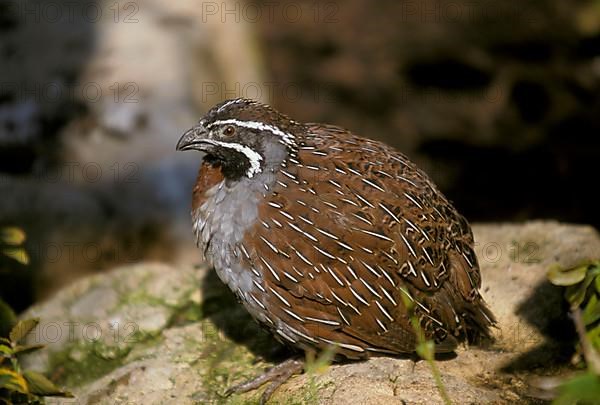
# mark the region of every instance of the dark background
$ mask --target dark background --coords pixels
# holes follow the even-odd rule
[[[518,2],[498,1],[315,1],[254,2],[182,0],[170,3],[157,1],[0,1],[0,9],[0,227],[17,226],[25,230],[31,263],[25,266],[0,254],[0,294],[20,310],[75,278],[124,263],[146,260],[199,261],[199,255],[193,248],[188,216],[190,191],[200,156],[173,152],[178,136],[216,102],[239,95],[269,102],[296,120],[328,122],[346,127],[358,134],[390,143],[421,165],[470,221],[502,222],[550,219],[600,226],[597,192],[600,121],[600,2],[563,0]]]

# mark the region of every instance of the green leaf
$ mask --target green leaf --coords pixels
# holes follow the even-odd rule
[[[4,374],[0,374],[0,389],[4,387],[12,378],[12,376]],[[0,399],[2,399],[1,397]]]
[[[6,345],[0,344],[0,356],[5,357],[10,357],[14,354],[14,350],[10,347]]]
[[[553,401],[553,405],[569,405],[577,403],[597,403],[598,398],[600,398],[600,377],[590,373],[586,373],[573,378],[561,385],[559,389],[559,396]]]
[[[17,354],[21,354],[19,355],[30,353],[41,349],[45,347],[45,345],[41,344],[38,344],[34,345],[18,345],[13,348],[14,353]]]
[[[592,293],[590,298],[585,306],[584,310],[582,312],[582,320],[585,326],[588,326],[600,319],[600,304],[598,301],[598,296],[594,293]]]
[[[16,315],[10,306],[0,299],[0,339],[3,337],[8,337],[9,331],[13,328],[17,321]]]
[[[0,380],[3,382],[0,388],[4,388],[13,391],[19,392],[24,394],[28,394],[28,387],[26,382],[24,378],[19,374],[9,369],[5,368],[0,368]]]
[[[22,229],[15,227],[5,227],[0,230],[0,240],[4,243],[10,245],[16,246],[21,245],[25,241],[26,237],[25,233]]]
[[[600,262],[595,262],[597,263],[593,263],[588,266],[588,274],[592,274],[593,277],[600,275]]]
[[[570,269],[563,269],[558,266],[553,266],[548,273],[548,277],[551,283],[558,286],[571,286],[580,282],[585,278],[587,271],[587,266],[582,266]]]
[[[24,265],[30,264],[29,263],[29,257],[25,249],[12,247],[2,248],[2,253],[7,256],[11,258]]]
[[[31,371],[25,371],[23,375],[28,385],[30,393],[32,393],[41,396],[53,396],[74,397],[71,393],[60,389],[52,382],[43,375],[37,372]]]
[[[597,351],[600,353],[600,326],[599,326],[589,330],[586,334],[587,338],[595,349]]]
[[[12,342],[16,343],[20,341],[33,329],[37,326],[39,322],[39,318],[35,318],[31,319],[20,321],[15,325],[11,331],[9,336]]]
[[[572,285],[567,287],[565,293],[565,297],[572,306],[577,307],[581,305],[587,293],[588,288],[596,276],[596,269],[592,269],[594,270],[589,271],[582,282],[576,285]]]

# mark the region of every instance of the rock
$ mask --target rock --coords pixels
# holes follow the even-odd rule
[[[109,273],[86,278],[64,289],[52,299],[28,310],[23,317],[39,316],[43,320],[29,338],[32,342],[48,344],[47,348],[25,359],[26,366],[45,372],[55,381],[72,389],[80,403],[108,404],[215,403],[243,403],[256,401],[260,392],[252,392],[227,399],[220,397],[226,387],[254,376],[281,359],[273,350],[279,345],[255,324],[215,275],[204,266],[171,266],[150,263],[118,268]],[[498,319],[497,341],[487,348],[461,348],[456,354],[435,363],[448,394],[455,403],[523,403],[532,401],[527,397],[529,377],[542,375],[559,375],[567,370],[573,329],[565,314],[561,290],[546,283],[546,271],[552,265],[571,266],[588,259],[600,257],[600,236],[592,227],[546,222],[531,222],[523,224],[485,224],[473,226],[483,277],[483,294]],[[273,403],[368,404],[421,404],[442,403],[428,362],[403,358],[377,357],[364,362],[338,364],[293,378],[275,393]],[[51,403],[69,403],[73,400],[52,399]]]

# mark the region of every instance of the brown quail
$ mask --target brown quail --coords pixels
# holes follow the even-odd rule
[[[478,291],[481,284],[478,262],[473,250],[473,237],[469,225],[426,175],[403,155],[385,144],[360,137],[336,126],[295,122],[267,105],[245,99],[233,99],[217,105],[179,140],[177,150],[195,149],[205,153],[193,192],[192,215],[197,242],[208,261],[253,317],[279,340],[298,349],[319,351],[334,344],[338,354],[350,359],[364,359],[373,354],[412,353],[415,349],[416,339],[405,302],[411,302],[426,338],[434,340],[438,352],[453,351],[460,342],[489,336],[489,329],[496,321]],[[287,377],[301,367],[301,363],[291,360],[275,370],[272,376]],[[239,388],[246,391],[269,379],[263,378]]]

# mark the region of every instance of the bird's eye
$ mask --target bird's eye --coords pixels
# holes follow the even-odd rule
[[[223,134],[226,136],[232,136],[235,132],[235,128],[232,126],[228,126],[224,129]]]

